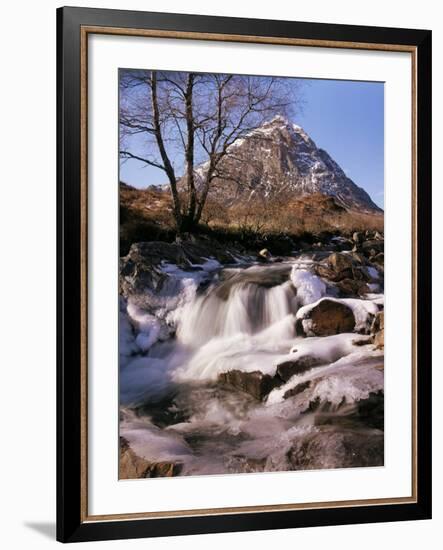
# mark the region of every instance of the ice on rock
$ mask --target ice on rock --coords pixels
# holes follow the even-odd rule
[[[148,461],[179,461],[186,460],[192,452],[184,440],[177,434],[160,429],[151,423],[147,417],[140,417],[128,409],[124,409],[122,412],[123,419],[120,424],[120,435],[125,438],[136,455]]]
[[[161,327],[159,320],[153,315],[146,312],[138,306],[130,302],[127,307],[128,314],[138,329],[139,333],[134,341],[143,353],[152,347],[152,346],[159,338]]]
[[[354,346],[353,350],[331,363],[322,367],[318,367],[306,372],[292,377],[288,382],[272,391],[269,395],[266,402],[268,406],[284,404],[284,408],[289,407],[294,408],[294,403],[284,398],[286,393],[300,384],[307,384],[307,389],[303,394],[295,397],[301,412],[308,408],[310,403],[318,399],[322,402],[327,402],[338,405],[344,402],[349,404],[363,399],[367,399],[371,393],[383,391],[384,387],[384,378],[383,371],[373,367],[383,363],[383,352],[377,351],[370,346],[358,349]]]
[[[326,286],[321,278],[311,273],[309,270],[301,268],[297,264],[293,266],[291,273],[291,279],[292,283],[297,290],[297,297],[299,305],[304,306],[316,302],[326,294]]]
[[[334,298],[328,296],[328,300],[334,301],[348,306],[353,312],[355,320],[355,325],[354,332],[367,332],[372,324],[373,319],[379,310],[377,304],[373,301],[354,298]],[[295,317],[300,320],[308,319],[312,309],[318,305],[323,298],[300,308]]]

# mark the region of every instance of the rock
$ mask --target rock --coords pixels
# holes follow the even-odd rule
[[[355,325],[355,320],[353,312],[349,307],[342,303],[325,298],[321,300],[318,304],[308,311],[306,315],[303,319],[299,318],[297,321],[296,330],[298,334],[300,331],[308,336],[327,336],[342,333],[349,333],[354,331]]]
[[[315,267],[315,273],[319,276],[323,278],[331,281],[335,279],[336,275],[336,273],[331,269],[327,266],[323,264],[317,264]]]
[[[334,427],[324,426],[317,431],[297,440],[293,445],[287,455],[292,469],[297,470],[326,469],[354,467],[384,466],[384,435],[381,430],[373,429],[358,430],[344,429],[337,431]]]
[[[231,455],[226,457],[225,462],[226,468],[229,473],[253,473],[264,472],[266,467],[266,458],[256,458],[248,457],[241,455]]]
[[[317,275],[318,275],[333,282],[338,282],[345,279],[368,280],[365,267],[366,261],[363,255],[356,252],[350,254],[334,252],[316,266],[315,270]]]
[[[384,254],[382,251],[371,258],[371,262],[381,267],[384,267]]]
[[[354,232],[352,236],[353,243],[360,244],[363,242],[364,238],[362,233],[360,232]]]
[[[267,260],[271,259],[272,256],[270,252],[267,248],[265,248],[261,250],[260,249],[259,256]]]
[[[363,242],[361,246],[363,251],[366,256],[370,255],[374,256],[378,254],[379,253],[384,252],[384,240],[380,240],[370,239],[372,240],[367,240]]]
[[[299,245],[300,250],[306,251],[311,249],[311,244],[310,244],[305,241],[301,241],[300,240]]]
[[[384,349],[384,330],[379,331],[374,337],[374,344],[376,349]]]
[[[384,330],[384,311],[379,311],[381,312],[378,312],[373,322],[372,329],[372,333],[375,333],[381,330]]]
[[[373,337],[373,341],[376,349],[384,349],[384,311],[379,311],[374,320],[371,328],[371,332],[374,336]]]
[[[259,371],[247,372],[236,370],[232,370],[230,371],[219,374],[218,381],[222,384],[224,384],[246,393],[258,400],[262,400],[265,396],[269,394],[271,390],[283,382],[279,379],[263,373]]]
[[[352,341],[352,344],[356,346],[362,346],[366,345],[371,344],[373,343],[373,339],[372,336],[368,336],[367,338],[359,338]]]
[[[163,283],[169,277],[162,271],[162,263],[167,262],[185,270],[194,271],[199,270],[198,265],[207,262],[208,258],[216,259],[219,263],[232,263],[233,256],[228,249],[222,248],[217,242],[205,240],[197,241],[194,237],[193,240],[173,243],[161,242],[141,242],[132,244],[127,255],[120,259],[120,293],[126,297],[131,295],[143,293],[146,289],[156,291],[162,288]]]
[[[384,430],[384,392],[380,392],[374,393],[370,393],[368,397],[357,402],[356,407],[356,417],[367,426],[374,428]]]
[[[337,286],[342,294],[346,296],[352,296],[356,295],[361,296],[369,292],[369,289],[365,281],[346,278],[338,282]]]
[[[373,428],[380,430],[384,430],[384,391],[377,391],[369,393],[368,397],[359,400],[352,404],[343,401],[339,406],[333,405],[329,402],[319,402],[318,400],[310,403],[309,412],[315,412],[314,422],[315,426],[332,426],[349,427],[362,429]],[[373,367],[380,370],[380,364]]]
[[[284,396],[283,394],[283,399],[287,399],[291,397],[295,396],[301,393],[305,390],[310,387],[311,381],[308,381],[298,384],[293,388],[285,392]]]
[[[359,265],[365,265],[367,262],[365,256],[357,252],[353,252],[352,255],[353,260]]]
[[[129,445],[128,441],[124,438],[120,436],[120,450],[119,473],[119,479],[151,478],[158,477],[172,477],[178,475],[182,469],[182,464],[168,461],[150,462],[136,455]]]
[[[354,268],[354,261],[351,254],[343,254],[335,252],[327,258],[327,262],[329,266],[333,271],[337,273],[341,273],[346,270]]]
[[[318,357],[308,355],[294,360],[289,360],[284,362],[277,365],[277,375],[285,382],[289,380],[292,376],[296,374],[300,374],[310,369],[315,366],[322,364],[322,362]]]

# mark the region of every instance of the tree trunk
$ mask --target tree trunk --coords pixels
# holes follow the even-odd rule
[[[173,202],[173,213],[179,233],[182,223],[182,217],[180,201],[177,188],[177,181],[174,170],[169,158],[165,147],[161,130],[159,106],[158,104],[157,85],[157,71],[151,71],[151,97],[153,116],[154,133],[165,170],[169,180]]]
[[[195,184],[194,169],[194,145],[195,133],[193,109],[193,90],[195,74],[189,72],[185,94],[185,110],[187,134],[187,141],[185,153],[186,167],[186,174],[188,193],[188,207],[186,216],[186,220],[183,220],[184,224],[188,226],[187,230],[190,231],[193,225],[194,225],[197,201]]]

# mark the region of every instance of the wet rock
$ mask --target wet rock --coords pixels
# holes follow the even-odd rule
[[[175,265],[185,270],[194,271],[199,270],[198,265],[206,262],[210,257],[222,263],[230,263],[234,260],[230,251],[213,242],[194,242],[190,240],[182,242],[171,243],[163,242],[141,242],[132,244],[127,255],[120,259],[120,293],[124,296],[139,294],[146,290],[159,291],[168,277],[162,270],[162,263],[167,263]]]
[[[352,341],[352,344],[356,346],[362,346],[366,345],[371,344],[373,343],[373,339],[372,336],[368,336],[367,338],[359,338]]]
[[[253,458],[240,455],[233,455],[226,458],[226,467],[229,473],[253,473],[264,472],[266,467],[266,458]]]
[[[270,252],[267,248],[263,248],[265,249],[260,250],[259,255],[262,259],[269,260],[270,260],[272,256]]]
[[[357,408],[356,415],[359,421],[370,427],[382,430],[384,429],[384,392],[379,392],[375,393],[371,393],[368,398],[357,402],[356,407]]]
[[[364,241],[361,246],[363,252],[366,256],[371,255],[369,256],[374,256],[378,254],[379,253],[384,252],[384,240],[378,240],[372,239],[370,240]]]
[[[377,266],[384,267],[384,254],[382,251],[371,258],[371,262],[376,264]]]
[[[310,381],[306,381],[306,382],[298,384],[293,388],[292,388],[284,393],[283,398],[283,399],[287,399],[291,397],[295,396],[301,393],[305,390],[310,387],[311,383]]]
[[[352,310],[344,304],[325,298],[320,301],[317,305],[310,309],[304,317],[297,319],[296,330],[299,335],[303,333],[307,336],[328,336],[336,334],[353,332],[355,327],[355,319]]]
[[[297,440],[288,453],[287,457],[294,470],[327,469],[337,468],[358,467],[383,466],[384,462],[384,436],[382,431],[373,429],[357,430],[349,429],[337,431],[334,427],[325,426],[318,431]]]
[[[332,281],[336,278],[336,272],[326,265],[322,264],[317,264],[315,267],[315,274],[325,279]]]
[[[218,380],[221,384],[229,386],[237,390],[247,393],[256,399],[261,400],[270,393],[270,391],[282,383],[279,379],[263,373],[259,371],[247,372],[236,370],[232,370],[230,371],[219,374]]]
[[[367,262],[365,256],[358,252],[353,252],[352,255],[353,260],[359,265],[365,265]]]
[[[172,477],[178,475],[182,469],[182,464],[166,461],[150,462],[136,455],[125,438],[120,437],[120,450],[119,473],[119,479],[151,478],[158,477]]]
[[[369,292],[369,288],[366,283],[366,282],[362,280],[346,278],[338,282],[337,285],[342,295],[347,296],[361,296]]]
[[[337,252],[332,254],[328,257],[327,262],[330,268],[336,273],[341,273],[354,267],[355,263],[351,255],[349,254],[342,254]]]
[[[289,380],[292,376],[296,374],[300,374],[309,370],[313,367],[320,365],[323,361],[316,357],[307,355],[294,360],[289,360],[284,362],[277,365],[277,375],[285,382]]]
[[[360,244],[363,242],[364,238],[363,233],[359,232],[354,232],[352,236],[353,243]]]

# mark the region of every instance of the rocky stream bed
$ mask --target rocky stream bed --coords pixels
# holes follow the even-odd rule
[[[384,263],[383,236],[373,231],[347,239],[338,236],[278,258],[265,249],[257,255],[204,240],[172,244],[156,242],[135,243],[120,263],[120,479],[151,477],[376,466],[384,463]]]

